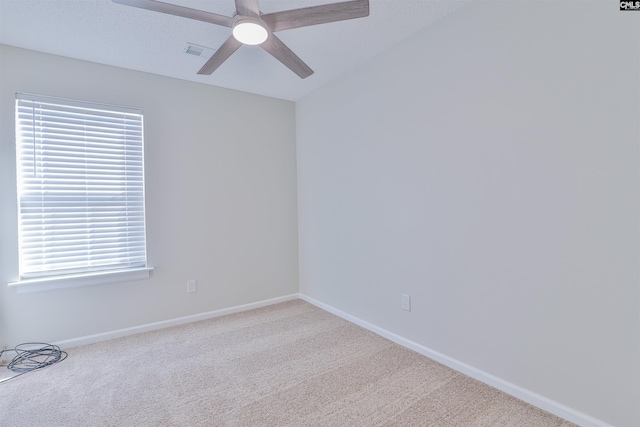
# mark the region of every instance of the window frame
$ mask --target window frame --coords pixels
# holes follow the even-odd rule
[[[16,93],[15,110],[16,119],[15,130],[16,158],[16,186],[17,194],[19,279],[9,284],[10,287],[16,287],[19,293],[49,290],[144,279],[148,278],[153,268],[148,262],[146,206],[146,186],[144,162],[144,115],[142,109],[38,95],[23,93]],[[46,269],[37,271],[33,270],[25,275],[23,267],[24,245],[23,236],[27,227],[23,222],[24,214],[21,199],[24,190],[23,183],[26,173],[21,165],[21,155],[24,144],[20,131],[19,106],[21,102],[51,104],[70,109],[81,108],[86,119],[90,110],[114,113],[139,115],[140,172],[139,177],[140,183],[136,183],[136,189],[141,190],[141,201],[142,237],[137,239],[137,247],[143,250],[142,254],[135,263],[123,266],[112,260],[111,264],[95,267],[89,261],[91,249],[85,249],[86,265],[67,271],[59,266],[49,273]],[[129,250],[129,244],[119,244],[108,252],[116,258]],[[124,165],[113,169],[115,173],[125,174],[125,178],[119,177],[125,188],[129,186],[129,178]],[[62,132],[67,132],[59,145],[65,145],[65,149],[72,146],[71,130],[65,128]],[[116,213],[117,217],[128,217],[131,213],[125,202]],[[85,181],[92,180],[91,175],[96,173],[98,166],[94,166],[83,175]],[[37,153],[42,149],[45,139],[40,140],[41,147],[36,150],[36,139],[34,135],[34,166]],[[85,189],[85,198],[89,198],[89,194],[98,196],[106,194],[101,190],[91,194],[89,189]],[[76,206],[90,210],[92,202],[86,201]],[[107,186],[118,182],[118,176],[107,179]],[[71,154],[70,159],[83,159],[76,154]],[[124,136],[119,146],[126,147],[126,140]],[[93,154],[94,158],[102,160],[102,154]],[[124,227],[128,229],[130,219],[126,218]],[[84,219],[84,224],[89,225],[92,219]],[[128,187],[124,192],[126,198],[130,195]],[[91,139],[87,137],[84,143],[91,143]],[[35,123],[31,132],[35,135]],[[127,125],[119,125],[126,131]],[[91,163],[90,159],[85,158],[84,162]],[[53,205],[49,205],[44,209],[51,209]],[[42,189],[43,198],[47,191]]]

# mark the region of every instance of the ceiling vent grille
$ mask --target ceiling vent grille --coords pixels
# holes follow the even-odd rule
[[[213,54],[215,50],[214,49],[198,45],[191,43],[187,43],[184,49],[184,53],[195,56],[202,57],[210,58]]]

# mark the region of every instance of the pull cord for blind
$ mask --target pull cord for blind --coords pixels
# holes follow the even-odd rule
[[[59,346],[45,343],[23,343],[12,349],[5,349],[0,351],[0,361],[5,352],[15,352],[16,356],[7,364],[1,364],[0,366],[5,366],[12,371],[18,374],[4,379],[0,379],[0,383],[12,379],[29,372],[47,367],[66,359],[68,355],[66,352],[61,350]]]
[[[32,124],[33,146],[33,174],[34,178],[37,177],[37,170],[36,172],[37,164],[37,160],[36,141],[36,137],[35,116],[35,107],[32,103]]]

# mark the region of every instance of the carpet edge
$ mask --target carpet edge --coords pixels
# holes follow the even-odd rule
[[[461,373],[493,387],[534,406],[569,421],[584,427],[612,427],[610,424],[543,396],[488,373],[458,360],[419,344],[394,333],[349,314],[307,295],[300,293],[299,298],[324,310],[388,339],[397,344],[417,352]]]
[[[226,315],[250,310],[293,300],[299,299],[299,294],[294,293],[287,295],[235,306],[215,310],[151,323],[134,326],[101,333],[84,336],[59,341],[52,343],[64,349],[81,346],[137,334],[166,328],[209,319]]]

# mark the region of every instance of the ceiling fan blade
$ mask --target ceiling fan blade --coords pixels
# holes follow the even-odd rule
[[[204,11],[153,0],[111,0],[115,3],[168,14],[187,18],[202,21],[227,27],[231,27],[233,23],[233,19],[226,16]]]
[[[265,50],[296,74],[303,79],[313,74],[313,70],[306,64],[277,37],[273,34],[270,34],[267,40],[260,45]]]
[[[260,15],[258,0],[235,0],[236,8],[238,15],[242,15],[247,16],[258,18]]]
[[[273,32],[308,26],[369,16],[369,0],[352,0],[344,2],[328,4],[284,11],[263,15],[261,18]]]
[[[216,52],[212,56],[204,65],[198,72],[198,74],[209,75],[211,74],[243,44],[238,41],[231,35]]]

